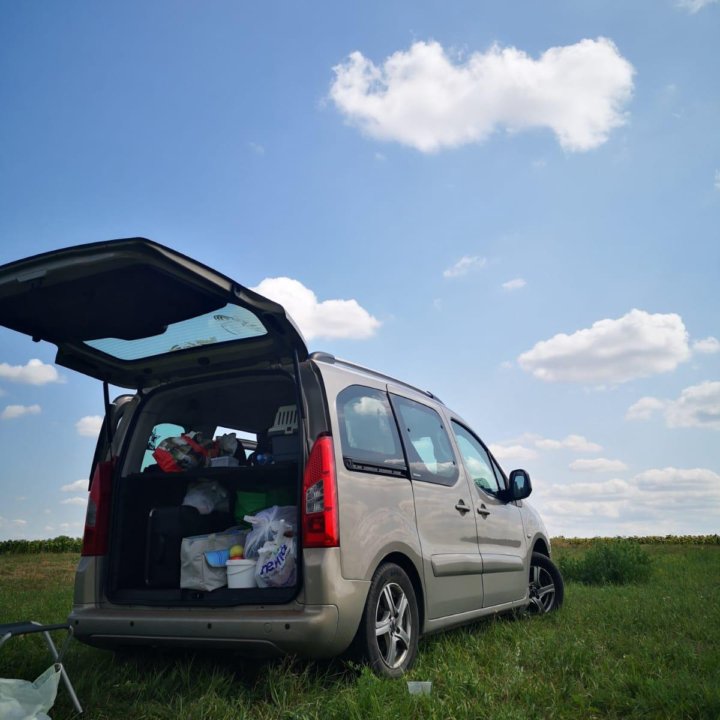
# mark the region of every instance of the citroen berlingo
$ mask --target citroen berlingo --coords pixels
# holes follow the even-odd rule
[[[420,636],[469,622],[490,614],[514,610],[545,613],[561,606],[564,582],[550,558],[550,543],[542,521],[525,499],[532,493],[529,474],[521,469],[506,475],[476,432],[432,393],[325,353],[308,351],[303,337],[283,307],[184,255],[146,239],[133,238],[75,246],[0,266],[0,324],[58,347],[56,363],[101,381],[106,414],[92,463],[85,529],[70,618],[76,638],[91,645],[115,649],[130,645],[229,648],[257,654],[296,653],[311,657],[331,657],[349,650],[359,653],[381,675],[398,677],[414,663]],[[284,512],[283,537],[291,542],[292,571],[276,582],[213,586],[185,580],[185,544],[194,537],[216,537],[254,517],[277,511]],[[219,502],[197,509],[187,498],[200,487]],[[130,391],[111,401],[111,387]],[[271,556],[270,569],[289,556]]]

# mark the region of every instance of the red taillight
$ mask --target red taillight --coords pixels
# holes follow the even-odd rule
[[[320,435],[313,446],[304,472],[302,508],[303,536],[303,546],[307,548],[332,547],[339,547],[339,535],[336,480],[333,443],[331,435]]]
[[[95,556],[107,554],[111,487],[114,463],[110,461],[97,463],[92,480],[86,515],[86,518],[81,555],[86,556]]]

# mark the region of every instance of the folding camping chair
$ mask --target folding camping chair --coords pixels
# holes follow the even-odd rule
[[[72,700],[74,706],[78,713],[82,713],[83,711],[71,682],[63,664],[62,659],[73,635],[73,629],[71,625],[65,624],[43,625],[34,621],[24,621],[19,623],[0,624],[0,648],[9,639],[14,636],[33,633],[42,633],[52,657],[54,663],[60,664],[61,672],[61,677]],[[66,638],[58,651],[49,633],[56,630],[64,630],[68,633]]]

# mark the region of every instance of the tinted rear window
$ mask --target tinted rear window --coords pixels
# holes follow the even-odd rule
[[[347,388],[338,395],[337,406],[342,448],[346,467],[352,470],[386,472],[390,474],[405,473],[405,464],[399,434],[387,396],[384,392],[367,387],[354,385]]]

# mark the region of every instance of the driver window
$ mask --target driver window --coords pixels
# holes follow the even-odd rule
[[[499,492],[500,486],[492,466],[492,462],[487,452],[481,443],[464,427],[453,421],[452,426],[458,447],[468,473],[474,484],[483,491],[495,494]]]

